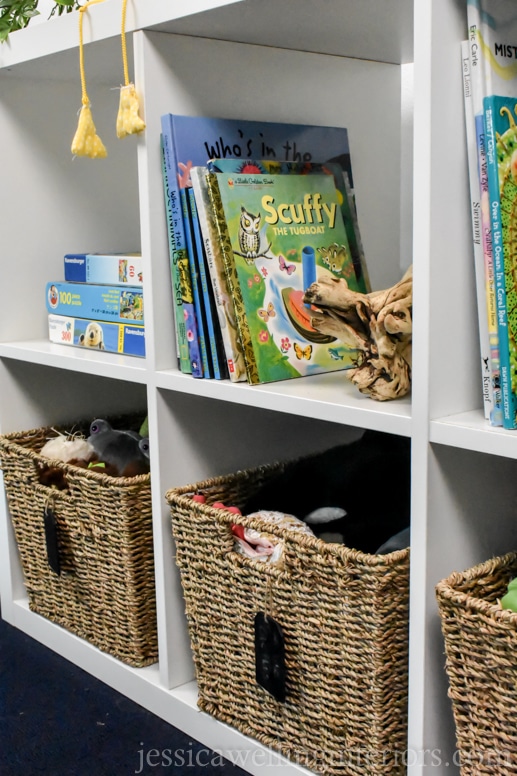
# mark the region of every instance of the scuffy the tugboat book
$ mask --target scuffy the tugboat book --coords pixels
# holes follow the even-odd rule
[[[332,337],[317,332],[311,325],[311,307],[303,301],[304,291],[323,273],[345,279],[352,290],[358,290],[338,197],[332,175],[288,175],[209,173],[208,178],[210,195],[222,245],[223,260],[245,358],[248,381],[253,384],[270,382],[351,367],[357,354]]]

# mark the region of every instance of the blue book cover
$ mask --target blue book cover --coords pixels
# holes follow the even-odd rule
[[[47,312],[52,313],[115,323],[125,323],[129,322],[144,325],[144,311],[143,292],[141,287],[131,287],[89,284],[68,282],[63,282],[48,282],[46,288],[46,300]]]

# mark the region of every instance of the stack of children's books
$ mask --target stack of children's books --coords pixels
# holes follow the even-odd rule
[[[334,337],[317,331],[312,324],[312,307],[304,301],[304,293],[313,282],[331,278],[345,281],[351,290],[365,293],[371,290],[357,218],[347,128],[197,117],[168,114],[161,117],[162,168],[167,220],[179,369],[198,378],[228,379],[256,384],[345,369],[355,364],[358,354]]]
[[[145,357],[145,342],[142,257],[139,253],[129,254],[103,253],[72,253],[64,255],[64,281],[47,282],[46,293],[46,303],[48,315],[49,338],[51,342],[77,346],[87,349]]]
[[[492,425],[512,429],[517,427],[517,214],[517,6],[508,0],[467,0],[468,38],[462,45],[462,63],[467,141],[478,309],[483,398],[486,417]]]

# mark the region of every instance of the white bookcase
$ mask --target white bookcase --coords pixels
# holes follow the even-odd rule
[[[117,88],[123,79],[120,37],[120,2],[109,0],[90,8],[84,21],[86,79],[95,123],[109,153],[106,160],[72,159],[70,147],[81,102],[77,14],[64,15],[17,32],[0,49],[0,135],[2,146],[0,229],[3,290],[0,317],[0,431],[4,433],[147,405],[150,425],[160,659],[154,667],[132,670],[29,610],[5,498],[0,499],[0,572],[2,617],[204,744],[225,752],[248,751],[245,768],[255,774],[264,766],[265,748],[197,710],[195,684],[165,494],[171,486],[328,446],[370,427],[413,438],[413,461],[409,743],[408,774],[417,776],[433,763],[433,773],[454,773],[454,734],[434,585],[448,574],[516,546],[515,525],[517,436],[488,426],[482,414],[459,44],[466,32],[466,12],[463,0],[189,0],[131,0],[127,13],[128,49],[148,128],[142,136],[116,139]],[[192,379],[177,372],[159,147],[160,115],[167,112],[340,125],[349,129],[359,217],[372,282],[377,289],[394,283],[412,260],[414,264],[414,366],[412,399],[382,404],[359,395],[339,373],[255,387]],[[144,258],[148,356],[144,361],[48,344],[44,292],[46,280],[62,278],[65,251],[141,249]],[[286,775],[305,771],[277,757]]]

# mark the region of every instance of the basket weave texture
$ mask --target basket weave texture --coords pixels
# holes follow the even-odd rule
[[[383,776],[405,773],[404,760],[407,744],[407,698],[409,549],[382,556],[372,556],[267,523],[262,519],[243,517],[209,506],[217,501],[241,507],[266,481],[290,464],[281,462],[167,491],[180,572],[199,691],[198,707],[309,769],[327,774]],[[259,610],[274,618],[284,630],[287,676],[287,699],[282,705],[258,685],[255,678],[254,617]],[[283,568],[250,559],[234,551],[231,523],[268,532],[284,542]],[[206,495],[205,505],[191,500],[194,493]]]
[[[50,427],[0,436],[0,457],[8,503],[28,595],[30,609],[85,639],[100,649],[137,668],[156,662],[158,656],[153,551],[150,474],[127,478],[117,478],[50,459],[38,454],[48,439],[56,434]],[[49,565],[44,526],[44,511],[52,510],[56,520],[61,573],[57,574]],[[63,471],[68,484],[68,490],[56,490],[40,483],[39,472],[50,463]]]
[[[499,599],[506,594],[509,581],[517,575],[517,552],[484,562],[462,573],[455,572],[435,586],[445,644],[446,666],[455,724],[461,776],[506,776],[517,773],[517,729],[515,717],[517,702],[517,613],[500,608]]]

